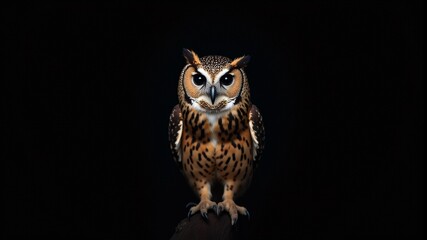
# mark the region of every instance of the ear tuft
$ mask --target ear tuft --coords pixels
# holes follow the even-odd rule
[[[237,58],[230,63],[231,67],[234,68],[241,68],[246,67],[249,62],[251,58],[250,56],[242,56],[244,57]]]
[[[184,48],[183,50],[183,54],[185,58],[189,64],[193,65],[193,67],[197,68],[198,65],[201,65],[200,59],[199,58],[195,52]]]

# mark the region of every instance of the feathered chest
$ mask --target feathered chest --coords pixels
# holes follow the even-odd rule
[[[215,162],[230,153],[230,159],[234,159],[245,156],[250,154],[252,145],[249,128],[248,115],[244,108],[236,108],[226,113],[220,113],[212,114],[202,113],[190,108],[183,108],[183,134],[182,138],[183,142],[182,147],[184,158],[198,158],[199,154],[203,158]]]

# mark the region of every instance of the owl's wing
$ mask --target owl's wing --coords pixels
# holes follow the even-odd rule
[[[174,159],[176,163],[180,163],[181,161],[181,150],[180,148],[181,140],[183,125],[183,123],[181,111],[179,105],[177,104],[174,108],[170,116],[169,123],[169,138],[170,146],[173,156]]]
[[[254,160],[257,161],[261,158],[264,147],[265,141],[265,132],[262,117],[258,109],[255,105],[252,105],[251,109],[249,112],[249,123],[251,135],[253,143],[253,152]]]

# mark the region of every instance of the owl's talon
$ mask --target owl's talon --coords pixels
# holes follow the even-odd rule
[[[234,225],[237,221],[238,218],[236,217],[237,218],[232,218],[231,221],[231,225]]]
[[[239,214],[247,216],[249,219],[250,217],[249,211],[246,208],[236,205],[234,201],[231,199],[227,199],[222,202],[218,203],[218,208],[220,208],[226,210],[229,214],[231,218],[231,224],[233,225],[237,222]]]
[[[246,217],[247,215],[248,220],[250,220],[250,214],[248,210],[246,210],[245,213]]]
[[[186,206],[186,208],[192,207],[197,205],[197,204],[193,202],[189,202]]]
[[[222,205],[218,205],[216,213],[218,214],[216,215],[220,215],[220,214],[224,209]]]
[[[191,210],[190,209],[187,215],[188,220],[190,220],[190,218],[193,214]]]
[[[218,209],[217,205],[214,205],[212,208],[212,210],[216,213],[217,213],[217,209]]]
[[[204,219],[208,219],[208,213],[207,213],[209,209],[214,209],[215,212],[216,206],[216,203],[210,200],[206,199],[203,200],[201,200],[199,204],[196,204],[191,202],[187,204],[187,208],[190,207],[188,214],[188,217],[200,211],[200,213]]]

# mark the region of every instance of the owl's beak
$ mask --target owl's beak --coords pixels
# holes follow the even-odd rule
[[[212,104],[213,105],[214,105],[216,96],[217,96],[216,88],[213,86],[211,86],[210,91],[210,96]]]

